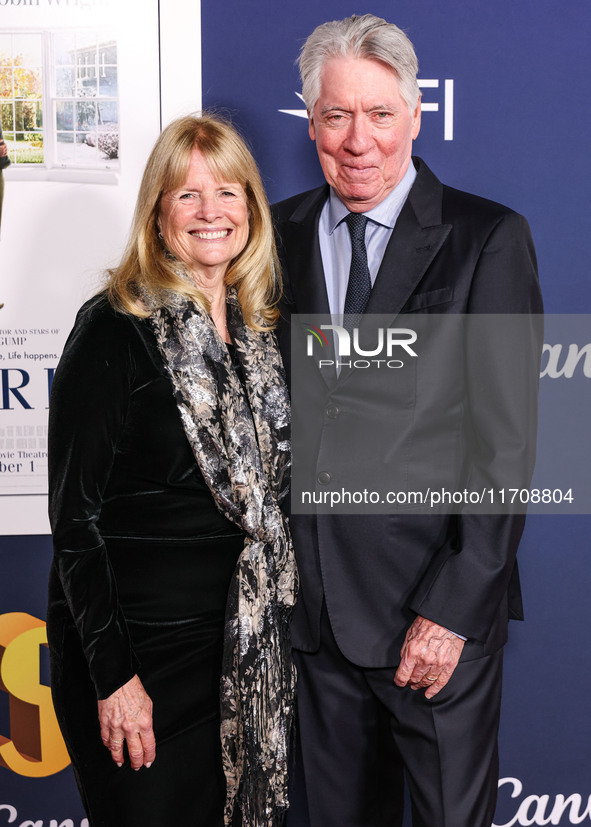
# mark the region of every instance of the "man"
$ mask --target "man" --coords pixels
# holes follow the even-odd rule
[[[497,745],[503,648],[509,616],[522,617],[515,558],[523,526],[523,516],[444,515],[295,515],[291,521],[302,587],[292,631],[298,671],[298,725],[311,827],[393,827],[402,821],[401,787],[404,767],[411,794],[414,827],[490,827],[495,807],[498,772]],[[289,314],[381,313],[395,319],[400,312],[455,314],[528,314],[542,312],[533,245],[526,220],[505,207],[442,185],[421,159],[411,159],[412,144],[420,129],[420,94],[416,79],[418,66],[412,45],[400,29],[370,14],[320,25],[303,46],[300,65],[311,139],[315,142],[327,186],[288,199],[274,207],[285,285],[284,326],[280,333],[286,366],[290,365]],[[350,372],[315,388],[327,417],[310,437],[322,450],[338,429],[342,412],[359,397],[359,377]],[[392,427],[394,456],[406,448],[403,437]],[[471,417],[487,416],[477,396],[473,394]],[[535,337],[523,364],[534,363],[539,343]],[[535,391],[535,368],[523,383]],[[330,473],[318,480],[329,485]]]

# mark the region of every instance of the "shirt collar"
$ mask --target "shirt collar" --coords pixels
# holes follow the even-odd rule
[[[392,229],[417,175],[416,170],[411,160],[404,176],[398,184],[383,201],[370,210],[364,213],[373,222]],[[329,193],[328,213],[328,219],[329,235],[333,233],[336,228],[348,214],[349,210],[339,198],[332,186]]]

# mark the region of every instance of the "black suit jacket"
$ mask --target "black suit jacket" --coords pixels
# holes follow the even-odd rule
[[[324,598],[336,639],[343,654],[354,663],[368,668],[396,665],[407,627],[418,613],[468,638],[462,659],[475,658],[497,650],[506,641],[508,617],[522,618],[522,606],[515,557],[524,522],[523,515],[336,515],[292,515],[292,528],[301,581],[300,597],[293,624],[293,646],[307,652],[318,648],[320,611]],[[420,313],[541,314],[542,310],[534,247],[525,218],[496,203],[444,186],[420,159],[413,159],[418,173],[386,249],[366,312],[383,314]],[[284,297],[279,338],[288,373],[290,369],[290,314],[329,314],[318,236],[318,220],[329,189],[325,186],[280,202],[273,209],[284,279]],[[540,344],[539,328],[532,338],[530,352],[519,355],[528,394],[536,391]],[[336,385],[341,407],[359,395],[362,370],[357,378],[344,371]],[[312,437],[320,446],[330,430],[322,427],[322,412],[336,390],[319,381],[315,394],[320,394],[318,430]],[[472,402],[477,415],[487,416],[476,395]],[[525,445],[530,472],[533,465],[533,447]],[[523,436],[516,432],[516,442],[530,440],[524,425]]]

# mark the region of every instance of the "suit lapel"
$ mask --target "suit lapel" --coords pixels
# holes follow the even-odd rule
[[[286,246],[288,269],[297,275],[290,280],[295,311],[300,314],[326,314],[330,313],[318,236],[318,225],[322,207],[328,196],[328,186],[324,186],[311,192],[307,198],[300,203],[289,219],[289,237]]]
[[[451,229],[451,224],[441,224],[442,196],[443,186],[424,163],[417,157],[418,174],[398,219],[387,247],[365,313],[398,314],[414,292],[429,266],[446,239]]]
[[[288,269],[294,273],[296,278],[290,278],[293,307],[292,313],[311,316],[318,314],[324,316],[327,322],[330,318],[330,311],[319,241],[318,230],[320,214],[329,192],[327,185],[313,191],[299,204],[290,217],[288,223],[288,237],[284,240]],[[334,367],[325,366],[319,371],[327,386],[333,386],[337,379]],[[334,343],[332,335],[327,335],[328,346],[322,358],[328,361],[335,360]],[[304,348],[305,330],[295,331],[292,323],[292,336],[302,336],[301,347]],[[307,324],[313,324],[313,320],[309,319]]]

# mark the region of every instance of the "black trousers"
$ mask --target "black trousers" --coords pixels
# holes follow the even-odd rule
[[[323,608],[321,648],[314,654],[295,652],[298,675],[298,734],[301,750],[301,766],[296,766],[296,781],[288,823],[289,827],[399,827],[403,817],[403,779],[406,775],[412,803],[413,827],[490,827],[494,815],[498,782],[497,738],[500,710],[502,671],[502,650],[490,656],[459,663],[449,683],[431,701],[425,699],[423,690],[396,687],[393,681],[395,668],[367,669],[354,665],[342,655],[334,639],[327,613]],[[303,813],[302,785],[296,787],[303,771],[309,817]]]

